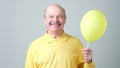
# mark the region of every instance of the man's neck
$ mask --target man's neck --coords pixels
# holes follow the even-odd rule
[[[47,32],[52,38],[56,39],[60,37],[64,32],[63,30],[59,31],[51,32],[53,31],[47,31]]]

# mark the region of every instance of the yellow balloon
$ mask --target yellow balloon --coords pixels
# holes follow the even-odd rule
[[[100,11],[96,10],[91,10],[87,12],[82,18],[80,26],[81,32],[83,36],[87,41],[87,42],[91,42],[95,41],[101,37],[104,33],[106,29],[107,23],[105,15]]]

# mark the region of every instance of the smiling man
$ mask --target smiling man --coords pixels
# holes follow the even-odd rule
[[[43,19],[45,24],[47,28],[46,29],[46,33],[41,37],[32,42],[28,50],[28,52],[27,54],[25,68],[95,68],[95,65],[92,59],[93,53],[92,55],[92,50],[89,48],[83,48],[83,46],[80,40],[77,38],[73,36],[69,35],[64,32],[64,27],[66,20],[66,14],[64,8],[57,4],[50,4],[45,10]]]
[[[66,16],[65,11],[61,6],[58,5],[54,6],[56,5],[51,5],[47,7],[44,14],[44,22],[47,26],[47,30],[49,35],[50,35],[54,38],[59,38],[63,33],[63,28],[66,20]]]

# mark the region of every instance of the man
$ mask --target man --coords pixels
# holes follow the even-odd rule
[[[41,37],[32,42],[32,43],[29,48],[28,51],[27,55],[26,60],[25,68],[95,68],[94,61],[93,63],[92,56],[92,50],[88,48],[83,48],[83,47],[79,39],[70,35],[66,34],[63,29],[66,21],[66,14],[64,8],[57,4],[51,4],[53,5],[49,5],[45,10],[44,15],[44,23],[46,24],[47,30],[46,28],[46,33]]]

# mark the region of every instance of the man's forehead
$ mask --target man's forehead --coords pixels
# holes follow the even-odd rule
[[[58,7],[58,6],[54,6],[54,5],[53,6],[50,6],[46,9],[47,12],[48,10],[56,10],[56,11],[59,10],[60,11],[61,10],[62,11],[62,8]],[[57,9],[57,10],[56,10]]]
[[[46,10],[46,14],[64,14],[64,11],[60,8],[56,6],[51,6]]]

